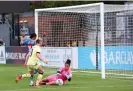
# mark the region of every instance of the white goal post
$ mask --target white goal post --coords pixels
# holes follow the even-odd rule
[[[38,36],[39,37],[43,38],[46,43],[47,47],[66,47],[66,44],[70,44],[72,46],[79,46],[78,52],[80,50],[81,54],[77,55],[85,62],[80,64],[80,59],[78,59],[79,61],[79,69],[90,69],[94,71],[95,67],[100,70],[102,79],[109,78],[107,77],[124,78],[131,78],[133,77],[132,72],[133,74],[133,58],[131,57],[133,54],[133,39],[132,34],[133,36],[132,28],[130,24],[131,23],[133,23],[130,19],[132,19],[133,21],[133,17],[131,17],[133,8],[131,5],[126,6],[124,5],[107,5],[103,3],[93,3],[95,4],[90,4],[73,6],[63,7],[51,8],[39,9],[35,9],[35,32]],[[42,34],[43,34],[44,32],[48,35],[44,38]],[[126,55],[131,56],[128,58],[125,56]],[[81,46],[82,48],[79,47]]]

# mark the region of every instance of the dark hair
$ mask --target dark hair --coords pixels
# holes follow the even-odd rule
[[[41,39],[37,39],[36,42],[36,44],[39,44],[42,40]]]
[[[3,41],[4,40],[0,39],[0,46],[3,45]]]
[[[71,60],[70,59],[66,59],[68,60],[64,63],[67,64],[71,65],[69,64],[71,64]]]
[[[37,36],[35,33],[32,33],[30,36],[31,39]]]

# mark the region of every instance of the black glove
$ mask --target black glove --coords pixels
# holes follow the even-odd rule
[[[69,78],[68,80],[70,83],[71,79],[71,78]]]
[[[57,73],[60,73],[60,71],[57,71]]]

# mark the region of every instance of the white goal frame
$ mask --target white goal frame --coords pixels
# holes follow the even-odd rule
[[[54,10],[63,9],[67,9],[78,8],[88,6],[88,7],[91,6],[100,6],[100,12],[99,10],[100,14],[100,25],[101,23],[100,27],[101,35],[100,33],[101,37],[101,58],[100,56],[101,60],[101,75],[102,79],[105,79],[105,67],[104,54],[105,50],[104,49],[104,3],[96,3],[92,4],[88,4],[82,5],[73,6],[63,7],[51,8],[39,9],[35,9],[35,32],[38,36],[38,12],[45,11]],[[87,11],[86,13],[88,13]]]

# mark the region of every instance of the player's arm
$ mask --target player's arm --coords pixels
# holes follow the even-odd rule
[[[36,55],[39,60],[42,61],[47,64],[48,63],[47,59],[42,58],[41,53],[40,55],[41,50],[42,49],[38,48],[36,50]]]
[[[20,37],[20,44],[24,42],[24,38],[22,37]]]
[[[26,59],[24,65],[25,69],[27,66],[27,62],[29,58],[30,54],[29,52],[26,56]]]
[[[25,40],[19,44],[22,45],[20,46],[27,45],[29,40]]]
[[[57,73],[61,73],[62,68],[59,68],[59,70],[57,70]]]
[[[47,59],[42,58],[40,54],[40,52],[36,52],[38,53],[36,54],[39,60],[40,60],[47,64],[48,63]]]
[[[64,68],[59,68],[61,69],[57,70],[57,75],[62,75],[66,77],[69,82],[71,81],[72,76],[71,69],[69,73],[70,74],[61,74],[61,72],[63,69]]]
[[[72,72],[70,70],[69,74],[63,74],[67,79],[69,82],[71,81],[72,77]]]
[[[70,75],[66,75],[68,81],[70,82],[72,78],[72,74],[68,74]]]
[[[26,65],[30,55],[30,54],[29,52],[26,56],[25,65]]]
[[[59,68],[57,71],[57,75],[62,75],[61,72],[63,69],[64,68]]]

